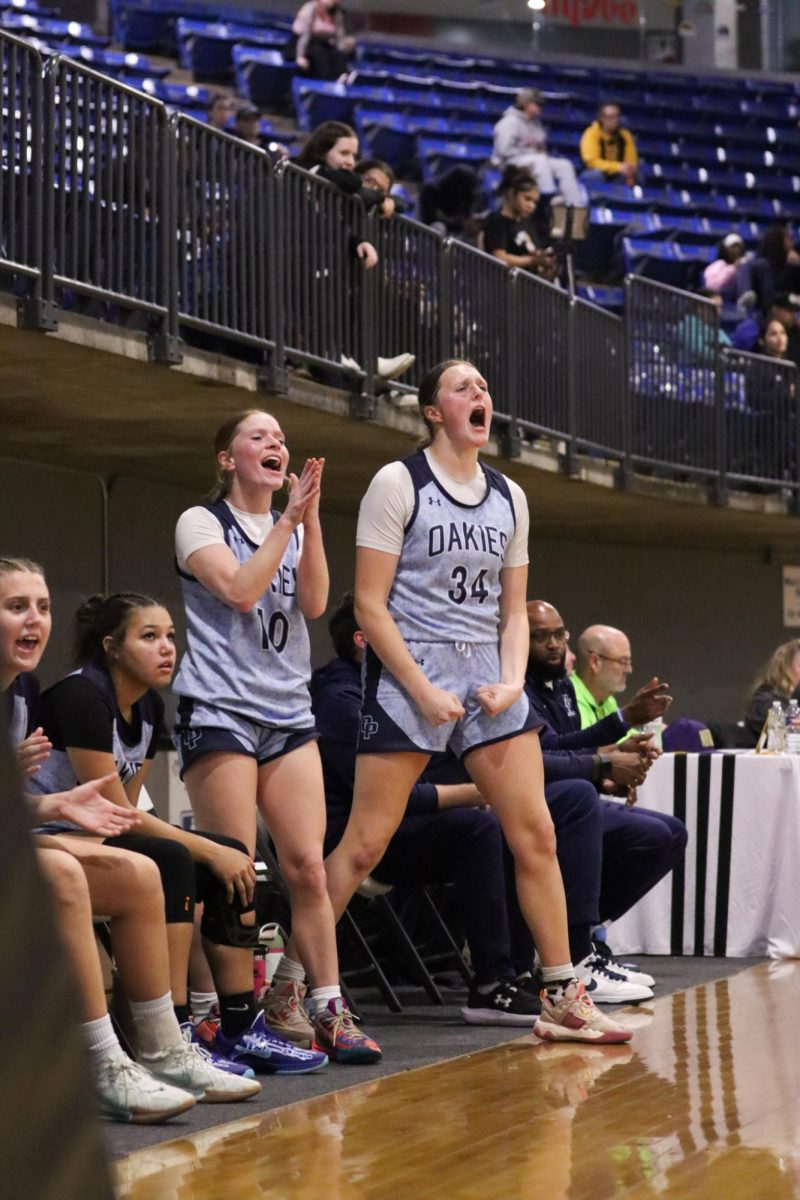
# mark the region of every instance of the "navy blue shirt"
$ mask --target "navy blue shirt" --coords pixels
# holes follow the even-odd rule
[[[573,687],[566,673],[551,681],[540,680],[530,668],[526,675],[525,690],[534,713],[544,723],[539,733],[543,759],[546,784],[572,778],[581,778],[596,782],[599,778],[599,769],[596,755],[598,747],[615,743],[627,732],[628,726],[620,715],[613,714],[585,729],[581,729],[580,715]]]

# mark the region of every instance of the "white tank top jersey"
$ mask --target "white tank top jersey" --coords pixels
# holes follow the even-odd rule
[[[473,504],[456,499],[435,475],[427,455],[419,452],[401,460],[413,486],[413,506],[405,524],[396,571],[387,606],[405,641],[436,642],[496,643],[499,627],[500,572],[504,567],[527,563],[527,545],[521,562],[508,562],[511,546],[521,558],[517,534],[516,509],[507,478],[489,466],[483,465],[484,485],[482,498]],[[358,545],[370,544],[360,519]]]
[[[186,560],[198,546],[182,543],[181,529],[188,521],[198,526],[191,509],[180,518],[176,539],[176,563],[182,586],[187,626],[187,648],[172,686],[176,695],[238,714],[257,723],[277,728],[308,728],[313,726],[308,685],[310,674],[310,645],[305,621],[296,602],[297,567],[302,548],[301,530],[295,530],[272,582],[250,613],[240,613],[218,598],[185,569]],[[248,562],[281,513],[273,512],[259,541],[255,541],[230,505],[223,500],[204,506],[219,529],[215,538],[207,537],[201,544],[226,544],[240,564]]]

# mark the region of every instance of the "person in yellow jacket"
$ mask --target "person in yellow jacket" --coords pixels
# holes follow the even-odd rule
[[[584,182],[596,179],[623,181],[631,186],[636,182],[636,172],[638,164],[638,156],[633,135],[621,125],[621,113],[619,105],[613,102],[604,102],[599,106],[597,119],[583,132],[580,143],[580,155],[586,169],[580,175]]]

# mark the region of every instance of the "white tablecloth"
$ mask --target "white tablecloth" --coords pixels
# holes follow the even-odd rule
[[[681,816],[684,803],[689,838],[684,867],[666,878],[609,929],[608,937],[615,954],[724,954],[730,956],[800,956],[800,757],[747,754],[665,755],[655,763],[639,793],[639,806]]]

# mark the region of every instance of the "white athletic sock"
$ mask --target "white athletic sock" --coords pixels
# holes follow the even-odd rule
[[[568,962],[563,964],[546,967],[540,966],[540,972],[545,989],[549,995],[561,996],[564,990],[576,977],[576,973],[572,963]]]
[[[170,992],[161,997],[143,1002],[130,1002],[131,1013],[136,1029],[139,1057],[143,1059],[152,1059],[160,1057],[174,1047],[182,1045],[182,1035],[174,1010]]]
[[[273,978],[273,983],[278,983],[292,981],[296,981],[302,983],[305,979],[305,971],[302,964],[290,958],[284,953],[281,957]]]
[[[486,996],[490,994],[498,987],[500,982],[499,980],[496,980],[489,984],[478,985],[476,989],[478,993],[483,996]]]
[[[126,1056],[116,1036],[110,1016],[107,1014],[102,1017],[91,1021],[82,1023],[81,1029],[87,1045],[93,1060],[97,1062],[104,1060],[123,1060]]]
[[[338,985],[333,986],[321,987],[312,989],[309,996],[313,1012],[315,1018],[322,1014],[327,1008],[329,1000],[341,999],[341,991]]]
[[[217,993],[213,991],[209,993],[190,991],[189,998],[189,1005],[193,1020],[198,1023],[209,1016],[214,1005],[219,1003]]]

